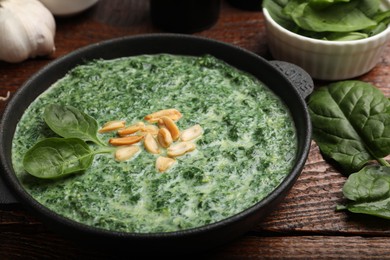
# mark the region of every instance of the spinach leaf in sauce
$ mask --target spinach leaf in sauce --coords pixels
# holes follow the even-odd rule
[[[69,138],[79,138],[85,141],[91,141],[99,145],[106,145],[97,137],[98,125],[96,120],[87,114],[74,107],[70,106],[64,106],[57,104],[51,104],[46,106],[44,112],[44,119],[46,123],[54,132],[62,137]]]
[[[89,145],[80,139],[76,138],[48,138],[39,142],[30,149],[24,156],[23,163],[25,170],[32,175],[39,178],[48,179],[61,177],[87,169],[92,163],[95,152],[90,149]]]
[[[90,167],[92,163],[95,154],[111,152],[114,150],[105,147],[101,140],[97,137],[98,125],[96,120],[76,108],[69,106],[64,106],[56,104],[51,104],[45,107],[44,114],[44,119],[48,126],[57,134],[65,138],[47,138],[40,141],[27,151],[23,158],[23,165],[25,170],[30,174],[36,177],[44,179],[50,179],[62,177],[73,173],[77,173]],[[102,148],[92,151],[86,141],[93,141]]]

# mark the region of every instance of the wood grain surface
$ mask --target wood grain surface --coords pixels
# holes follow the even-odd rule
[[[335,169],[323,160],[317,145],[313,142],[308,160],[299,178],[283,202],[267,217],[256,224],[250,232],[230,243],[214,250],[197,255],[190,255],[197,258],[234,259],[252,258],[273,259],[390,259],[390,222],[383,219],[335,211],[335,206],[343,201],[341,189],[346,179]],[[22,84],[36,72],[55,59],[86,45],[113,38],[140,34],[161,32],[153,26],[150,20],[148,0],[100,0],[97,5],[85,12],[76,16],[61,18],[56,18],[57,29],[56,38],[56,52],[50,57],[28,60],[18,64],[0,63],[0,114],[2,114],[8,101]],[[13,205],[0,205],[0,259],[39,259],[43,258],[66,259],[80,259],[119,258],[114,252],[95,247],[83,247],[53,231],[19,204]],[[220,17],[216,25],[205,31],[195,34],[230,43],[252,51],[268,59],[272,59],[267,49],[266,34],[262,13],[236,9],[223,1]],[[374,84],[390,98],[390,42],[379,63],[373,70],[357,79]],[[315,81],[317,87],[330,82]],[[126,258],[131,258],[131,252]]]

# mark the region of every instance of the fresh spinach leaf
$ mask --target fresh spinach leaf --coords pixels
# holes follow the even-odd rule
[[[381,32],[386,29],[390,22],[387,14],[389,11],[380,11],[380,0],[291,0],[279,1],[263,0],[263,7],[266,8],[274,20],[283,27],[295,33],[308,37],[318,39],[336,41],[344,41],[357,40],[370,37]]]
[[[360,81],[349,80],[334,83],[316,90],[310,97],[308,102],[309,110],[313,126],[313,137],[319,147],[325,158],[331,159],[338,163],[343,170],[343,173],[348,174],[358,171],[367,163],[372,160],[376,160],[385,165],[390,165],[382,158],[390,154],[390,128],[389,99],[384,96],[382,92],[370,84]]]
[[[271,1],[274,2],[280,6],[286,6],[288,4],[289,0],[275,0]]]
[[[358,9],[362,11],[367,17],[372,17],[377,14],[378,11],[380,7],[380,0],[361,0],[357,2],[359,2]]]
[[[387,108],[387,112],[390,116],[390,98],[388,98],[389,102],[389,104]]]
[[[35,177],[47,179],[61,177],[73,173],[79,172],[88,168],[91,164],[96,153],[97,152],[92,151],[87,143],[80,139],[76,138],[47,138],[39,142],[27,151],[23,160],[23,165],[26,171]]]
[[[333,4],[340,2],[350,2],[350,0],[310,0],[309,3],[313,8],[320,9],[325,8]]]
[[[380,23],[389,24],[390,20],[390,10],[387,11],[381,12],[380,12],[376,14],[373,18],[377,23]]]
[[[113,152],[113,148],[107,146],[101,142],[97,136],[98,125],[95,119],[75,108],[71,106],[64,106],[56,104],[51,104],[45,107],[44,114],[44,119],[48,126],[57,134],[65,138],[47,138],[40,141],[27,151],[23,159],[23,167],[28,173],[36,177],[44,179],[52,179],[61,177],[87,169],[91,164],[96,154]],[[92,150],[86,141],[92,141],[101,146],[96,150]]]
[[[85,113],[72,106],[64,106],[57,104],[51,104],[46,106],[44,112],[44,119],[46,123],[54,132],[62,137],[67,138],[79,138],[86,141],[91,141],[99,145],[104,145],[97,135],[98,127],[96,120]]]
[[[263,0],[263,6],[265,6],[272,17],[275,21],[277,23],[283,27],[291,31],[295,32],[299,29],[298,27],[290,18],[284,11],[284,6],[280,5],[276,2],[271,0]]]
[[[368,28],[364,30],[362,30],[362,33],[366,34],[369,37],[380,33],[385,30],[386,30],[387,26],[385,23],[380,23],[376,26],[375,26]]]
[[[378,25],[369,27],[361,31],[363,33],[367,34],[368,36],[372,36],[378,34],[387,29],[388,26],[390,22],[390,9],[389,11],[381,12],[377,13],[373,18],[377,23],[377,24]]]
[[[346,209],[354,213],[358,213],[367,214],[388,219],[390,219],[390,167],[380,166],[374,166],[367,166],[358,172],[350,175],[343,187],[343,194],[349,201],[346,205],[338,205],[337,209],[340,210]]]
[[[283,7],[283,13],[287,15],[291,18],[291,16],[296,8],[300,5],[303,4],[307,4],[307,1],[301,0],[289,0],[287,4]]]
[[[317,10],[307,3],[300,4],[296,7],[291,14],[293,21],[300,27],[305,30],[317,32],[349,32],[361,30],[371,26],[375,26],[376,22],[367,17],[360,9],[356,8],[356,1],[351,1],[353,2],[339,4],[330,6],[324,9]]]
[[[356,32],[347,32],[345,33],[332,33],[327,35],[324,39],[334,41],[346,41],[363,39],[368,37],[370,33],[371,36],[373,34],[370,32],[366,33]]]

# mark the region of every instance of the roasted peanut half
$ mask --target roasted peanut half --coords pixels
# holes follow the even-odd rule
[[[146,150],[150,153],[155,154],[159,154],[160,152],[159,146],[157,142],[151,133],[147,133],[144,138],[144,145]]]
[[[133,157],[134,155],[140,151],[140,149],[139,147],[135,145],[130,145],[132,146],[123,146],[117,149],[115,153],[115,159],[118,161],[125,161]]]
[[[156,161],[156,167],[159,172],[164,172],[173,166],[173,165],[176,161],[175,159],[167,157],[159,156]]]
[[[180,142],[170,146],[167,150],[167,155],[170,157],[176,157],[181,156],[185,154],[194,150],[195,150],[196,146],[194,143],[190,142]]]
[[[182,116],[182,114],[176,109],[164,109],[166,110],[161,110],[145,116],[144,119],[149,122],[152,123],[156,123],[161,117],[166,116],[170,118],[174,121],[175,121],[179,120]]]
[[[168,129],[172,137],[173,141],[176,141],[180,136],[180,131],[179,129],[172,119],[166,116],[163,116],[158,122],[160,123],[158,124],[162,126],[160,127],[164,127]]]
[[[153,135],[154,136],[156,136],[158,134],[159,128],[155,125],[145,125],[141,130],[142,132],[146,134],[149,133]]]
[[[132,134],[143,129],[145,125],[143,122],[138,122],[140,123],[137,123],[128,127],[118,130],[118,135],[120,136],[124,136]]]
[[[110,121],[104,124],[102,128],[97,132],[101,133],[104,133],[120,129],[125,127],[125,121],[123,120],[117,120],[115,121]]]
[[[197,124],[183,131],[182,132],[180,138],[183,141],[187,141],[195,139],[201,135],[202,135],[203,131],[202,127],[198,124]]]
[[[192,140],[197,138],[203,134],[203,130],[201,126],[199,125],[195,125],[182,131],[180,137],[181,140],[185,142],[188,141]]]
[[[158,141],[161,146],[165,148],[169,147],[172,144],[173,140],[171,135],[168,129],[164,128],[160,128],[157,137]]]
[[[110,144],[115,146],[128,145],[129,145],[137,143],[144,138],[144,136],[140,136],[134,135],[133,136],[129,136],[116,138],[111,138],[109,141]]]

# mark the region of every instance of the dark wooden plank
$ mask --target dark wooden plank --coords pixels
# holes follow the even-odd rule
[[[213,257],[223,259],[227,258],[232,259],[254,258],[269,259],[389,259],[390,247],[390,239],[378,237],[373,238],[369,238],[357,236],[302,236],[270,237],[248,236],[243,239],[236,242],[222,249],[213,255]]]
[[[252,235],[248,235],[229,244],[204,253],[196,253],[192,252],[180,258],[209,259],[246,259],[250,258],[273,259],[389,259],[390,251],[390,239],[381,237],[341,236],[273,236],[275,237]],[[30,259],[40,259],[43,257],[47,259],[106,259],[119,258],[118,254],[115,250],[111,250],[103,247],[97,248],[82,247],[70,240],[64,240],[60,237],[53,236],[49,233],[34,233],[2,232],[0,235],[0,259],[18,259],[28,257]],[[130,244],[125,251],[124,259],[134,257],[134,253]]]
[[[384,259],[389,258],[390,239],[389,221],[367,216],[354,215],[344,212],[335,212],[335,206],[343,201],[341,189],[346,178],[330,165],[323,160],[315,143],[313,142],[308,160],[300,177],[284,201],[266,218],[258,222],[249,234],[222,248],[203,256],[205,258],[274,258],[363,259]],[[81,47],[112,38],[149,33],[162,33],[151,24],[148,9],[148,1],[130,0],[100,0],[98,5],[78,16],[66,18],[57,18],[56,52],[50,57],[30,60],[17,64],[0,63],[0,97],[6,97],[9,91],[11,97],[20,86],[32,75],[53,60]],[[79,246],[73,241],[53,232],[49,228],[20,205],[0,205],[0,258],[11,259],[26,257],[39,258],[44,255],[53,258],[108,258],[113,254],[100,248],[89,249]],[[262,13],[239,10],[223,2],[220,19],[215,26],[196,35],[207,37],[226,42],[245,48],[267,58],[272,59],[268,53],[265,27]],[[357,79],[375,84],[386,96],[390,98],[390,42],[379,63],[373,70]],[[8,100],[0,99],[0,118]],[[316,81],[316,86],[322,86],[330,82]]]

